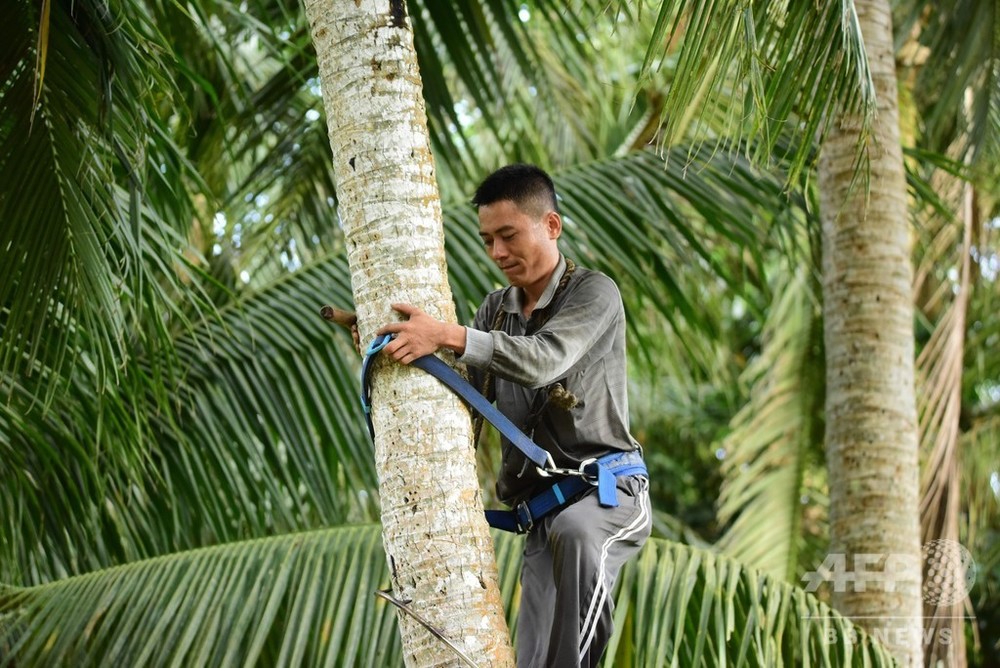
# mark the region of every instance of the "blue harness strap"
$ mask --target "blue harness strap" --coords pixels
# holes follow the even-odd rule
[[[365,352],[362,364],[361,377],[361,403],[371,439],[374,441],[375,435],[371,417],[370,386],[369,380],[372,363],[376,354],[382,350],[393,338],[389,335],[382,335],[372,340]]]
[[[579,470],[557,469],[551,454],[536,444],[467,381],[443,361],[432,354],[416,359],[412,364],[437,378],[495,427],[513,445],[537,466],[542,475],[562,474],[566,477],[531,499],[518,505],[512,510],[486,510],[486,518],[491,527],[524,534],[540,519],[554,510],[568,504],[589,487],[597,486],[600,506],[613,507],[618,506],[616,476],[649,475],[640,452],[615,452],[598,459],[584,461]],[[393,338],[387,334],[376,337],[369,345],[363,359],[361,377],[361,402],[370,435],[374,441],[374,430],[371,418],[370,377],[373,359]]]
[[[543,468],[553,466],[550,454],[532,441],[466,380],[443,361],[431,354],[417,359],[411,364],[430,374],[443,383],[507,437],[525,456],[538,466]],[[361,400],[370,434],[374,440],[374,432],[371,420],[370,389],[371,359],[389,343],[391,336],[383,335],[373,340],[366,351],[362,367],[362,391]]]
[[[536,444],[515,425],[466,380],[442,360],[432,354],[414,360],[413,365],[429,373],[447,386],[495,427],[519,450],[537,466],[544,468],[553,465],[551,454]]]

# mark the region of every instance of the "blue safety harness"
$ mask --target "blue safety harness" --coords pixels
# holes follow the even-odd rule
[[[518,533],[526,533],[544,516],[570,503],[587,488],[597,486],[599,504],[604,507],[617,507],[616,476],[649,475],[640,452],[615,452],[600,458],[586,460],[576,469],[557,468],[551,454],[536,444],[456,371],[432,354],[416,359],[412,364],[435,377],[453,391],[469,406],[475,410],[536,465],[537,472],[543,477],[562,476],[560,480],[541,493],[509,510],[486,510],[486,518],[491,527]],[[392,335],[379,335],[369,345],[363,358],[361,378],[361,402],[371,438],[374,440],[374,430],[371,419],[370,376],[373,359],[392,339]]]

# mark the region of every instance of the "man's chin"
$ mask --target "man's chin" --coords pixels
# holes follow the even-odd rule
[[[521,276],[516,267],[509,269],[501,269],[502,272],[508,280],[509,284],[515,287],[523,287],[521,284]]]

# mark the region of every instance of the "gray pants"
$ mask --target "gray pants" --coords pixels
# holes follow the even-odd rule
[[[617,478],[619,507],[601,508],[595,489],[587,490],[576,502],[544,518],[526,536],[521,581],[521,599],[517,627],[517,664],[519,668],[565,668],[597,665],[612,633],[612,588],[622,565],[638,551],[650,534],[651,522],[647,480],[639,475]]]

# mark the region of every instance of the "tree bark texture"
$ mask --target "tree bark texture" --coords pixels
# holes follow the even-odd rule
[[[862,133],[862,118],[844,113],[836,118],[821,151],[819,169],[823,239],[823,287],[827,376],[826,447],[829,474],[831,554],[846,555],[847,568],[855,573],[882,571],[835,587],[833,602],[836,608],[883,641],[904,665],[918,666],[922,664],[921,556],[919,512],[917,412],[915,399],[912,279],[906,185],[899,132],[898,103],[889,0],[858,0],[855,4],[876,89],[877,113],[865,153],[870,161],[870,181],[853,175]]]
[[[403,0],[304,0],[318,59],[339,201],[338,215],[344,231],[362,342],[370,341],[379,325],[398,318],[389,305],[398,301],[414,304],[441,320],[456,320],[446,272],[442,218],[411,26]],[[375,454],[380,483],[384,543],[395,596],[434,626],[480,666],[514,665],[500,597],[492,540],[485,522],[475,467],[469,413],[450,391],[425,372],[380,359],[373,370],[373,418],[376,435]],[[405,661],[410,666],[463,665],[457,654],[404,613],[399,615]]]

